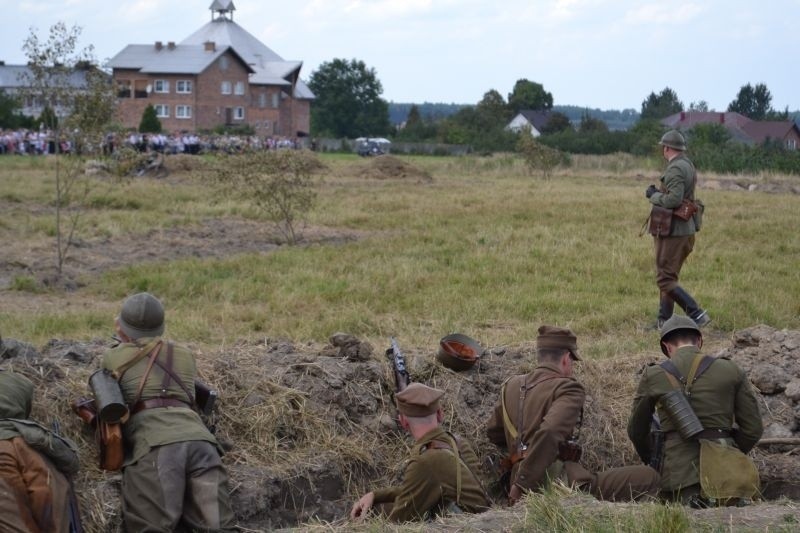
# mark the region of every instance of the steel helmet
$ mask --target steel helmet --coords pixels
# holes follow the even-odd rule
[[[667,352],[663,345],[665,338],[671,333],[678,330],[690,330],[695,332],[702,337],[702,333],[696,323],[691,318],[673,313],[673,316],[664,323],[660,331],[661,350],[667,356]]]
[[[659,144],[663,146],[667,146],[676,150],[685,151],[687,147],[686,141],[683,135],[677,130],[670,130],[663,135],[659,143]]]
[[[131,339],[160,336],[164,330],[164,311],[162,303],[151,294],[145,292],[132,295],[124,301],[118,319],[121,330]]]

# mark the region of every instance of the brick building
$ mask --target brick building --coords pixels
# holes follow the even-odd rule
[[[301,61],[286,61],[233,21],[233,0],[214,0],[209,8],[212,13],[212,20],[181,42],[157,42],[151,45],[129,45],[108,62],[117,94],[119,118],[125,127],[137,128],[146,105],[153,105],[165,130],[176,132],[207,130],[219,126],[251,125],[259,136],[306,136],[310,128],[310,104],[315,96],[300,78]]]

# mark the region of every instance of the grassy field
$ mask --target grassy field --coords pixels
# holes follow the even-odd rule
[[[527,174],[521,162],[510,156],[406,159],[435,177],[431,184],[402,179],[369,180],[353,177],[352,168],[370,163],[343,155],[321,156],[330,171],[320,177],[318,202],[309,220],[311,225],[359,235],[359,239],[333,244],[312,243],[264,254],[248,253],[221,259],[187,259],[141,263],[83,276],[78,292],[45,292],[24,276],[14,280],[15,296],[28,292],[32,301],[22,309],[0,308],[0,330],[4,335],[41,343],[52,337],[81,338],[107,335],[116,305],[129,293],[146,290],[158,295],[167,305],[169,330],[173,336],[212,346],[241,338],[284,337],[297,341],[322,340],[339,330],[378,341],[393,334],[406,343],[429,346],[449,331],[464,331],[490,346],[531,341],[541,322],[573,327],[586,354],[600,358],[656,348],[653,335],[642,331],[654,318],[657,296],[653,278],[651,237],[638,235],[649,208],[642,191],[658,172],[656,163],[622,157],[582,158],[549,180]],[[682,274],[683,283],[714,316],[713,328],[723,333],[759,323],[792,328],[800,327],[800,238],[797,231],[799,196],[743,192],[699,191],[707,207],[705,225]],[[256,210],[220,199],[193,173],[174,174],[169,180],[97,181],[79,238],[84,239],[124,239],[158,229],[190,227],[202,220],[232,218],[259,219]],[[21,261],[8,252],[48,246],[54,232],[52,162],[43,159],[1,158],[0,163],[0,235],[7,244],[3,261]],[[98,302],[96,308],[59,305],[76,298]],[[83,254],[79,247],[70,251],[76,260]]]

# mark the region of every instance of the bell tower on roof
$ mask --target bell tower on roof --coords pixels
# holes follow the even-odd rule
[[[233,20],[233,12],[236,9],[233,3],[233,0],[214,0],[209,8],[212,12],[212,21],[221,19],[228,20]]]

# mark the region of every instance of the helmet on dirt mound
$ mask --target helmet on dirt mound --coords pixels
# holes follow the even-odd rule
[[[683,135],[679,131],[675,130],[670,130],[663,135],[659,143],[660,145],[665,146],[681,151],[685,151],[687,147],[686,141]]]
[[[484,350],[478,342],[471,338],[462,334],[455,333],[444,337],[440,340],[440,346],[436,356],[437,360],[444,366],[456,371],[463,371],[472,368],[482,355]]]
[[[702,337],[702,333],[695,321],[688,317],[676,314],[674,314],[662,325],[660,332],[661,351],[667,356],[667,352],[664,346],[665,339],[672,333],[679,330],[688,330],[693,331]]]
[[[123,302],[122,309],[118,318],[119,326],[125,335],[134,340],[143,337],[157,337],[164,333],[164,309],[162,303],[155,297],[148,293],[144,292],[130,296]]]

